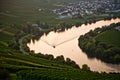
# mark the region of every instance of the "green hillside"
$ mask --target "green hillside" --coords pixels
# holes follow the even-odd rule
[[[7,24],[7,25],[12,24],[19,24],[29,22],[34,23],[38,22],[38,21],[42,23],[45,22],[46,22],[51,25],[55,25],[59,23],[60,22],[66,22],[71,23],[79,21],[74,19],[73,20],[71,19],[72,20],[67,19],[62,21],[56,19],[58,16],[56,14],[52,13],[53,8],[54,9],[57,9],[58,7],[59,6],[55,6],[59,3],[68,2],[75,1],[79,1],[77,0],[68,0],[70,1],[66,0],[0,0],[0,23]],[[38,11],[39,9],[43,9],[43,11]]]
[[[3,80],[106,80],[104,79],[113,80],[119,80],[119,78],[120,74],[114,73],[109,74],[105,73],[92,72],[88,70],[85,68],[84,70],[76,68],[74,62],[72,61],[68,63],[66,63],[62,60],[61,62],[61,59],[57,60],[54,59],[50,57],[49,59],[46,54],[46,58],[42,55],[36,55],[32,53],[31,55],[31,52],[28,56],[28,54],[24,54],[15,48],[11,46],[13,46],[14,45],[10,45],[10,41],[13,44],[12,42],[14,42],[15,36],[13,36],[17,33],[12,30],[6,29],[5,31],[5,29],[0,32],[0,79]],[[7,33],[11,33],[13,35],[11,35]],[[16,30],[18,30],[17,28]]]
[[[91,19],[101,20],[102,19],[109,17],[108,14],[104,14],[92,16],[88,16],[90,15],[83,17],[85,18],[71,18],[73,19],[68,18],[60,20],[61,19],[55,19],[59,17],[58,15],[52,12],[54,9],[58,9],[64,7],[64,5],[62,6],[58,6],[56,5],[70,3],[70,2],[81,1],[79,0],[0,0],[0,24],[8,25],[15,24],[21,24],[26,23],[30,22],[28,23],[33,23],[33,24],[37,22],[45,23],[45,22],[49,24],[50,25],[55,26],[60,23],[75,24],[79,22],[84,23],[85,23],[85,22],[90,20],[91,23]],[[39,11],[40,8],[43,11]]]
[[[114,45],[120,47],[120,31],[112,30],[108,31],[107,31],[95,37],[97,38],[94,38],[98,41],[107,43],[108,44]]]
[[[59,58],[57,61],[57,59],[53,59],[50,55],[49,58],[46,54],[46,57],[40,54],[36,55],[32,53],[26,54],[24,54],[15,48],[13,47],[12,49],[12,45],[10,45],[11,40],[14,41],[15,37],[14,35],[10,35],[7,33],[10,33],[15,34],[16,32],[12,33],[14,32],[11,30],[9,30],[5,29],[7,30],[2,30],[0,33],[0,80],[119,80],[120,78],[119,79],[120,74],[116,73],[108,73],[110,74],[105,73],[101,73],[89,71],[87,67],[86,67],[83,69],[77,69],[79,68],[75,66],[74,61],[70,61],[72,60],[68,59],[69,62],[65,63],[63,59]]]
[[[36,57],[28,55],[25,55],[15,51],[11,51],[11,50],[4,53],[5,52],[0,52],[0,72],[1,72],[0,74],[1,75],[3,75],[3,74],[1,74],[6,72],[5,71],[6,70],[8,71],[11,79],[8,80],[102,80],[106,79],[113,80],[119,80],[119,78],[120,74],[115,73],[111,74],[103,73],[99,73],[95,72],[87,71],[80,69],[73,68],[70,66],[63,64],[55,62],[57,61],[48,60],[41,58]],[[4,72],[2,72],[2,71],[4,71]],[[4,75],[4,77],[5,75],[4,73]],[[0,78],[1,80],[1,76]]]
[[[85,17],[85,20],[81,19],[70,19],[58,20],[55,18],[59,16],[50,12],[54,9],[58,8],[60,7],[55,5],[60,3],[65,4],[68,2],[81,1],[79,0],[0,0],[0,80],[120,80],[120,74],[118,73],[109,73],[101,72],[103,73],[94,72],[90,71],[88,66],[83,67],[81,68],[72,60],[70,58],[64,59],[64,56],[57,56],[55,59],[53,55],[47,55],[49,54],[44,55],[40,53],[36,54],[28,49],[27,44],[30,40],[31,39],[39,39],[45,32],[46,34],[50,31],[58,24],[61,23],[61,25],[66,26],[64,25],[68,26],[65,28],[70,28],[71,26],[67,25],[70,24],[76,24],[74,23],[79,22],[81,23],[77,23],[78,26],[82,24],[79,24],[85,22],[87,23],[88,19],[92,17],[93,16],[88,17],[90,16]],[[115,45],[117,44],[119,47],[119,42],[117,42],[113,43],[113,38],[112,41],[109,41],[104,34],[108,34],[112,35],[111,32],[106,32],[96,37],[93,38],[96,39],[96,40],[105,36],[104,39],[100,39],[101,42],[106,42],[111,43]],[[37,27],[33,27],[32,24],[37,23],[39,23],[43,24],[39,26],[47,26],[47,29],[43,29],[41,30]],[[119,33],[115,31],[112,31],[114,34],[115,39],[118,39],[119,35],[115,35]],[[38,9],[42,9],[44,11],[38,11]],[[100,16],[96,16],[101,19],[102,14]],[[67,24],[64,24],[64,22],[67,23]],[[114,41],[118,41],[119,40],[114,40]],[[116,57],[119,58],[119,55]]]

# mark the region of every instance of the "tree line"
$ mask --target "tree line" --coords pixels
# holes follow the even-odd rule
[[[57,62],[55,63],[65,64],[75,68],[80,69],[79,65],[77,64],[75,64],[77,63],[69,58],[67,58],[65,59],[63,55],[57,56],[55,59],[53,55],[49,54],[42,54],[40,53],[36,54],[32,52],[32,53],[29,54],[35,57],[42,58],[49,60]]]
[[[116,23],[118,24],[112,24],[108,27],[104,26],[101,28],[96,28],[93,32],[92,30],[87,33],[84,35],[80,36],[79,41],[79,47],[86,53],[89,58],[93,58],[95,57],[105,62],[112,63],[120,63],[120,47],[115,45],[110,44],[103,42],[100,41],[95,39],[95,37],[99,35],[100,34],[104,33],[106,31],[111,30],[115,30],[114,28],[120,25],[120,23]]]

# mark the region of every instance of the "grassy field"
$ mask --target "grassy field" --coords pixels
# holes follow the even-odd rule
[[[55,0],[33,0],[35,1],[31,0],[0,0],[0,23],[9,24],[19,24],[29,22],[34,23],[38,21],[42,22],[46,22],[51,25],[53,25],[57,24],[60,20],[55,19],[58,17],[56,14],[52,13],[52,10],[57,8],[59,7],[54,4],[56,4],[62,2],[60,3],[65,2],[69,2],[74,1],[76,0],[68,0],[70,1],[64,0],[59,0],[61,1]],[[38,9],[43,9],[43,11],[38,11]],[[69,22],[69,20],[67,21],[66,19],[65,21]]]
[[[120,47],[120,31],[112,30],[108,31],[107,31],[99,35],[95,38],[97,41],[104,42],[108,44],[110,44]]]

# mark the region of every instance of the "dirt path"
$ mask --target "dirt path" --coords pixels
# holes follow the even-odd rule
[[[1,15],[12,17],[16,17],[14,18],[20,17],[15,15],[14,15],[2,12],[0,12],[0,16]]]
[[[0,32],[4,31],[4,28],[2,28],[1,30],[0,28]]]

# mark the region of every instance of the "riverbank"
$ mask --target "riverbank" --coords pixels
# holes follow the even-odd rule
[[[86,34],[81,36],[79,39],[79,45],[82,50],[86,53],[89,58],[96,58],[108,63],[119,64],[120,64],[120,53],[119,55],[120,49],[120,44],[119,46],[120,42],[119,44],[120,38],[120,33],[119,28],[116,27],[119,27],[120,23],[116,23],[118,24],[111,24],[111,25],[106,27],[106,26],[101,27],[103,28],[96,28],[93,32],[92,30],[87,33]]]
[[[105,63],[97,59],[96,58],[91,60],[91,59],[88,58],[84,52],[82,52],[78,45],[78,40],[79,36],[83,35],[88,32],[92,29],[93,31],[96,28],[101,28],[103,26],[108,25],[108,26],[113,23],[117,23],[120,22],[119,18],[115,19],[113,19],[104,21],[104,20],[96,22],[97,23],[88,24],[86,25],[84,24],[79,27],[75,27],[74,25],[71,29],[68,29],[64,31],[60,32],[56,32],[52,31],[47,34],[49,35],[44,35],[40,36],[40,38],[36,40],[37,39],[33,39],[27,44],[31,51],[34,51],[35,53],[39,53],[39,52],[43,54],[51,54],[55,56],[55,57],[61,55],[63,55],[65,58],[68,57],[73,60],[78,64],[79,64],[80,67],[83,67],[80,65],[83,65],[85,63],[90,67],[92,71],[96,71],[103,72],[101,71],[112,72],[119,72],[120,68],[119,70],[119,65],[114,65]],[[95,64],[96,64],[96,66],[92,65]],[[32,41],[33,40],[35,41]],[[81,62],[82,61],[84,62]]]
[[[79,17],[67,19],[56,19],[59,15],[54,14],[51,10],[62,8],[66,3],[78,1],[79,0],[0,0],[0,80],[81,80],[79,79],[86,80],[99,80],[97,79],[104,80],[119,80],[120,72],[120,65],[115,65],[104,63],[99,60],[95,59],[88,59],[86,55],[81,50],[78,46],[78,37],[86,32],[88,32],[91,28],[93,29],[99,25],[101,25],[99,24],[106,25],[100,22],[106,22],[108,26],[110,23],[115,23],[120,20],[116,17],[120,17],[120,13],[102,13],[96,15],[94,14],[91,16],[87,14],[84,17]],[[96,22],[97,20],[112,19],[110,18],[115,18],[115,19],[116,20],[100,21]],[[32,47],[33,49],[27,46],[28,43],[32,43]],[[43,51],[39,51],[33,50],[34,49],[42,50]],[[38,43],[36,47],[34,45],[40,41],[40,43]],[[84,7],[84,9],[86,13],[88,12]],[[35,27],[34,25],[38,24],[38,27]],[[59,4],[63,4],[62,6],[58,6]],[[93,7],[91,9],[96,7],[91,6]],[[96,23],[96,25],[92,25]],[[37,53],[38,52],[38,54],[34,54]],[[71,11],[74,12],[76,11]]]

